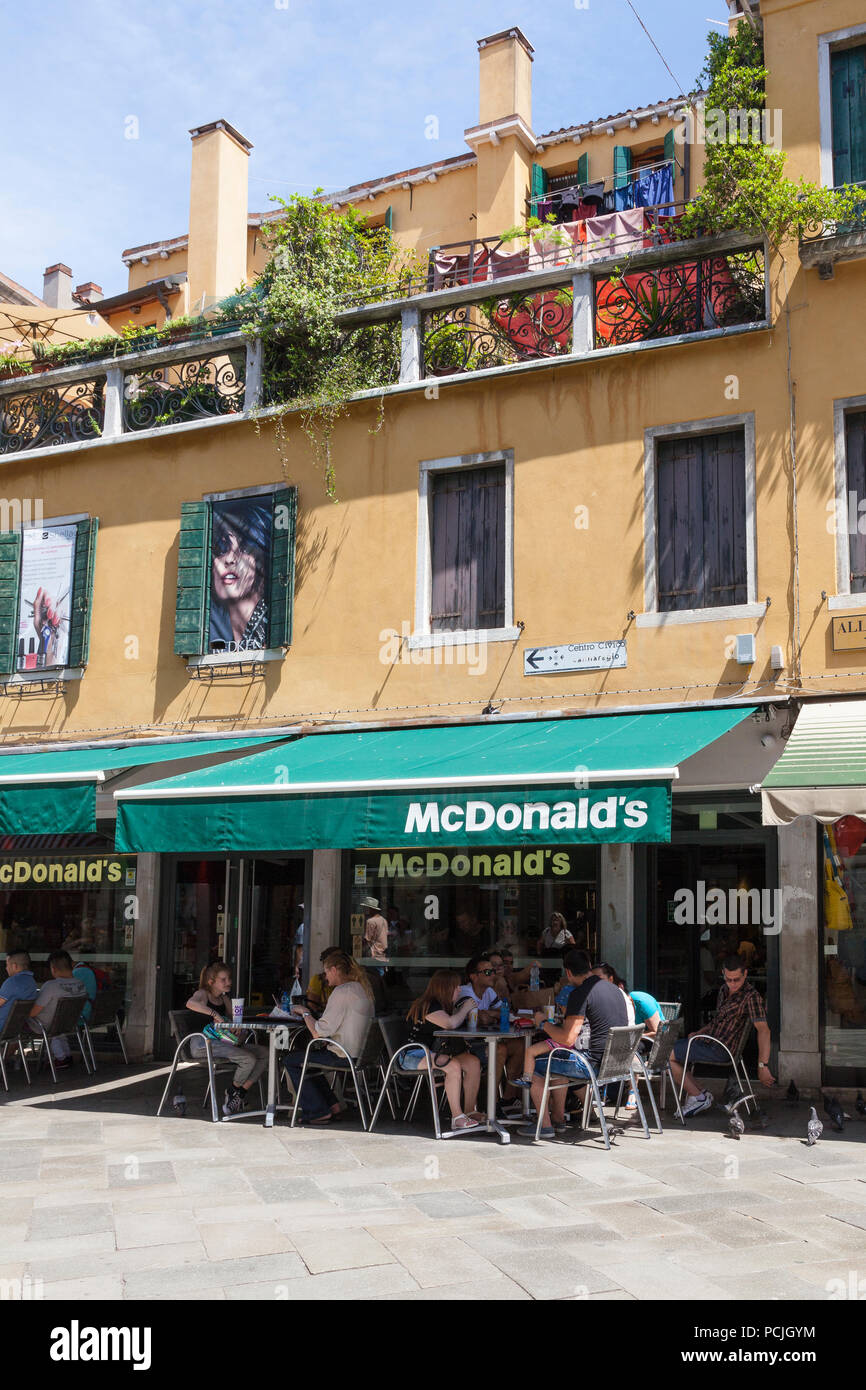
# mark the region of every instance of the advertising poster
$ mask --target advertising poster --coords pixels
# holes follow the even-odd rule
[[[212,504],[212,545],[209,647],[210,652],[235,652],[264,649],[268,646],[269,622],[267,598],[269,577],[272,522],[272,499],[268,496],[230,499]]]
[[[20,671],[38,670],[66,666],[69,651],[71,595],[77,527],[72,524],[43,530],[25,528],[22,533],[22,552],[16,668]]]

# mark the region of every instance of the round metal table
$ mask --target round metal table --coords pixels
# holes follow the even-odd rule
[[[475,1030],[463,1029],[437,1030],[435,1036],[441,1038],[460,1038],[485,1041],[487,1051],[487,1123],[479,1123],[475,1128],[446,1131],[442,1135],[443,1139],[483,1133],[495,1134],[503,1145],[511,1142],[510,1132],[496,1117],[498,1071],[496,1063],[497,1042],[504,1039],[522,1038],[525,1031],[511,1028],[506,1032],[495,1029],[479,1028]]]
[[[285,1050],[289,1045],[293,1036],[307,1026],[299,1016],[277,1018],[271,1016],[245,1020],[240,1024],[230,1023],[214,1024],[215,1029],[240,1033],[250,1030],[268,1032],[267,1101],[265,1109],[246,1110],[234,1115],[223,1116],[223,1122],[262,1116],[266,1128],[273,1127],[277,1110],[292,1111],[293,1105],[277,1105],[276,1100],[276,1059],[278,1050]]]

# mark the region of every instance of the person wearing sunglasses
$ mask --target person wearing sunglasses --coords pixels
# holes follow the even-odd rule
[[[466,998],[471,999],[478,1010],[478,1027],[488,1027],[498,1023],[500,1002],[494,984],[494,969],[488,956],[480,955],[469,958],[464,973],[464,983],[461,987],[457,997],[457,1003]]]

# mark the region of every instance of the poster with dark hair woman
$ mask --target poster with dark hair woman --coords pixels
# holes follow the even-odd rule
[[[272,504],[270,498],[237,498],[212,504],[212,550],[209,643],[211,650],[243,651],[267,648],[269,634],[267,594],[270,559]]]

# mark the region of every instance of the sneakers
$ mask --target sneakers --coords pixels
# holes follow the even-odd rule
[[[711,1108],[714,1103],[714,1099],[712,1095],[709,1091],[703,1091],[699,1095],[689,1098],[688,1102],[682,1107],[682,1112],[684,1117],[693,1117]]]
[[[224,1116],[228,1116],[242,1113],[246,1105],[246,1095],[242,1088],[228,1087],[225,1094],[222,1110]]]
[[[536,1125],[525,1125],[520,1127],[516,1132],[520,1135],[532,1139],[536,1138]],[[555,1131],[553,1127],[542,1126],[537,1138],[544,1140],[551,1140],[555,1138]]]
[[[563,1121],[552,1120],[552,1129],[558,1134],[566,1132],[567,1128],[567,1124]]]

